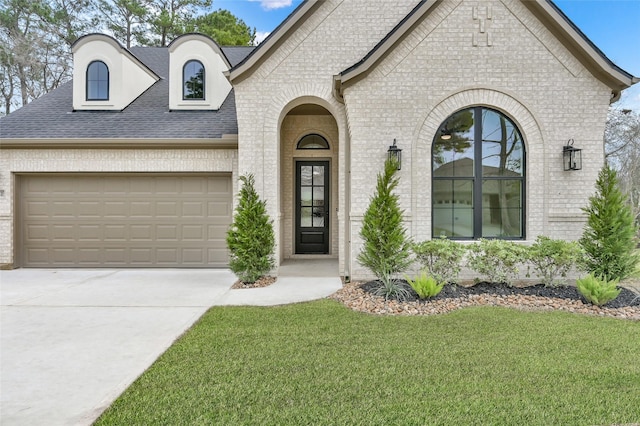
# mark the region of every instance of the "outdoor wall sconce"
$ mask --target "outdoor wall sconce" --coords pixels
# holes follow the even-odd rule
[[[393,140],[393,145],[389,146],[388,153],[388,158],[390,161],[393,157],[397,162],[397,170],[401,170],[401,155],[402,149],[398,148],[396,145],[396,139]]]
[[[563,148],[563,157],[564,171],[575,170],[581,170],[582,166],[581,152],[582,150],[573,146],[574,142],[574,139],[569,139],[567,143]]]

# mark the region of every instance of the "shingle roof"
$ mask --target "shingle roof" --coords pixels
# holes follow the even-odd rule
[[[162,78],[122,111],[73,111],[73,101],[72,82],[70,81],[22,108],[0,119],[0,139],[19,139],[42,138],[68,139],[99,138],[179,139],[220,138],[225,135],[238,133],[234,90],[231,91],[218,111],[169,111],[169,53],[167,48],[133,47],[130,52]],[[254,47],[224,47],[223,51],[232,65],[238,64]]]

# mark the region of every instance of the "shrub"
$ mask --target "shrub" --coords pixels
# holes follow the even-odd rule
[[[638,254],[634,252],[636,245],[635,236],[637,231],[632,214],[625,196],[619,188],[616,172],[606,165],[600,171],[596,184],[596,194],[589,199],[589,206],[583,209],[588,218],[580,244],[585,251],[584,266],[587,271],[596,276],[603,276],[609,279],[623,279],[633,273],[639,260]]]
[[[545,286],[556,286],[564,283],[564,279],[558,279],[558,277],[566,278],[567,275],[571,268],[581,260],[582,252],[580,246],[575,242],[569,242],[561,240],[555,240],[545,236],[539,236],[536,241],[528,250],[528,258],[533,267],[536,276],[540,278],[542,282]]]
[[[480,239],[478,243],[469,246],[468,251],[469,251],[468,266],[475,271],[485,277],[486,281],[496,283],[504,283],[511,285],[513,280],[517,277],[519,270],[518,264],[523,263],[526,259],[526,248],[512,241],[495,239],[495,240]]]
[[[587,301],[599,306],[605,304],[610,301],[615,299],[620,293],[621,289],[616,288],[619,281],[618,279],[608,280],[606,277],[602,276],[597,277],[591,274],[590,274],[585,277],[577,280],[576,284],[579,291]]]
[[[420,299],[424,299],[433,297],[440,293],[443,288],[445,284],[443,281],[438,281],[434,276],[429,276],[426,272],[422,271],[421,275],[412,280],[406,275],[405,278],[409,284],[417,294]]]
[[[230,228],[227,233],[227,243],[230,253],[229,267],[237,275],[240,280],[246,283],[252,283],[270,271],[274,265],[274,254],[275,240],[273,225],[266,212],[266,202],[260,200],[254,186],[254,178],[252,174],[245,176],[241,176],[242,187],[239,193],[239,202]]]
[[[461,264],[466,248],[464,245],[449,239],[443,237],[437,239],[429,240],[415,244],[412,247],[417,260],[423,268],[439,282],[444,283],[456,282],[459,273],[461,269]]]
[[[382,284],[381,292],[388,298],[398,294],[402,300],[403,290],[408,291],[393,277],[407,269],[411,263],[410,256],[410,244],[402,223],[402,212],[399,207],[398,196],[393,193],[399,182],[396,176],[397,170],[397,160],[389,159],[385,162],[384,171],[378,175],[376,191],[372,197],[363,219],[363,227],[360,234],[364,242],[362,249],[357,258],[358,262],[372,272]]]

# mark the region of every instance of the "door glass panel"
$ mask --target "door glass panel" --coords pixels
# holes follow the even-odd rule
[[[310,187],[301,187],[300,190],[301,195],[299,196],[301,197],[300,204],[302,206],[312,206],[312,188]]]
[[[300,210],[300,226],[303,227],[312,227],[312,208],[310,207],[302,207]]]
[[[300,184],[304,186],[308,186],[312,185],[313,166],[301,166],[300,180]]]
[[[324,180],[325,176],[324,175],[325,173],[324,166],[313,166],[313,184],[317,186],[324,186]]]
[[[313,205],[316,206],[324,206],[324,187],[314,187],[313,190]]]
[[[482,237],[522,237],[522,193],[520,180],[484,180],[482,186],[483,190],[482,227]]]
[[[324,227],[324,208],[313,207],[313,226],[316,227]]]

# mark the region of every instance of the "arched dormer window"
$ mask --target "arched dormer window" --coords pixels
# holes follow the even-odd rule
[[[202,63],[197,60],[191,60],[186,62],[183,68],[183,100],[205,100],[205,69]]]
[[[87,68],[86,77],[86,98],[88,101],[97,100],[101,101],[105,100],[109,100],[109,70],[106,64],[101,61],[92,61]]]
[[[297,149],[330,149],[329,145],[325,138],[320,135],[316,134],[309,134],[300,139],[297,145]]]

